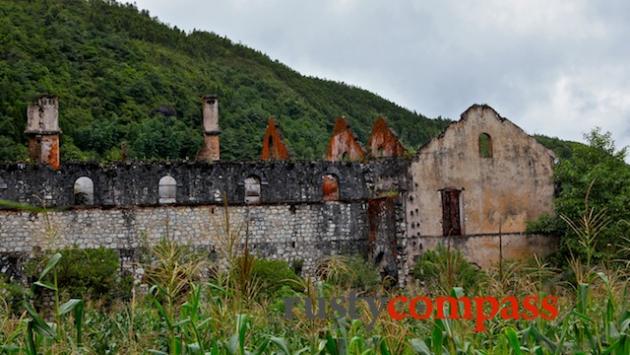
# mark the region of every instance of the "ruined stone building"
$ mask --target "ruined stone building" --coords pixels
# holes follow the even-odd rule
[[[60,163],[59,155],[58,99],[52,96],[44,96],[28,108],[27,129],[31,159],[39,164],[16,163],[0,165],[0,199],[48,208],[45,213],[8,208],[0,209],[0,269],[6,273],[17,273],[21,262],[36,250],[74,246],[89,248],[102,246],[120,251],[123,267],[135,258],[140,247],[167,237],[184,244],[216,251],[226,239],[225,216],[229,215],[232,230],[248,241],[249,248],[258,256],[304,262],[304,272],[311,273],[323,257],[342,254],[359,254],[378,264],[383,273],[403,282],[417,257],[426,250],[448,243],[461,250],[468,259],[484,268],[503,258],[520,258],[550,252],[555,246],[556,238],[525,234],[525,222],[552,211],[554,154],[487,105],[473,105],[442,133],[410,156],[382,117],[376,120],[366,148],[362,146],[343,117],[337,119],[323,161],[292,161],[275,119],[269,118],[259,162],[221,162],[218,97],[207,96],[202,99],[204,142],[195,161],[153,163],[122,162],[105,165],[94,163]]]

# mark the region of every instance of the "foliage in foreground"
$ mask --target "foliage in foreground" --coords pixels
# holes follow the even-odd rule
[[[440,354],[444,353],[543,354],[586,352],[595,353],[627,354],[630,349],[630,302],[627,269],[579,265],[572,269],[581,281],[575,285],[564,281],[545,282],[541,280],[560,280],[564,277],[561,272],[541,263],[534,266],[504,265],[500,273],[495,269],[488,272],[480,287],[489,295],[500,297],[504,295],[552,294],[560,296],[560,316],[554,320],[518,321],[497,319],[490,321],[486,332],[475,334],[472,322],[463,320],[393,321],[384,311],[380,314],[373,329],[368,329],[369,313],[365,309],[358,320],[345,319],[309,320],[300,306],[294,311],[294,319],[285,319],[283,309],[274,306],[282,296],[296,295],[308,298],[342,295],[349,290],[324,281],[313,283],[305,280],[304,289],[286,294],[290,288],[283,287],[275,292],[258,288],[256,298],[241,290],[230,272],[217,274],[212,282],[195,281],[205,262],[190,260],[186,249],[172,244],[161,245],[161,255],[167,255],[172,259],[155,263],[163,267],[152,276],[155,283],[147,295],[134,297],[107,310],[98,307],[97,303],[75,299],[65,299],[57,281],[61,253],[52,255],[32,286],[52,291],[54,302],[50,312],[33,307],[27,299],[15,310],[1,300],[0,339],[3,353],[71,352],[108,353],[139,353],[143,352],[179,354],[256,354],[266,353],[289,354]],[[164,265],[179,265],[172,257],[178,248],[184,251],[178,254],[185,266],[169,270]],[[326,266],[339,276],[348,266],[336,259],[335,266]],[[396,294],[421,295],[423,291],[413,288],[396,290]],[[455,280],[452,294],[458,296],[465,292]],[[393,297],[381,288],[380,293]]]

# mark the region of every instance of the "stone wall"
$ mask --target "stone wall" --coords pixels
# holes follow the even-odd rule
[[[163,162],[159,163],[135,162],[101,165],[94,163],[66,163],[57,171],[42,165],[16,164],[0,165],[0,178],[9,188],[0,189],[0,198],[39,206],[56,207],[69,207],[75,205],[74,184],[79,177],[89,177],[94,183],[94,206],[114,207],[125,206],[153,206],[159,204],[158,188],[160,179],[165,176],[172,176],[176,182],[176,204],[187,205],[212,204],[223,205],[223,195],[227,196],[229,205],[243,204],[245,200],[244,179],[254,176],[261,182],[261,204],[301,203],[318,203],[322,201],[322,180],[324,175],[335,175],[339,180],[340,201],[362,201],[378,195],[381,191],[404,190],[407,161],[384,159],[369,164],[349,162],[303,161],[235,162],[206,163],[202,162]]]
[[[5,211],[0,214],[0,254],[19,254],[28,255],[38,249],[52,249],[68,247],[90,248],[103,247],[120,250],[134,250],[157,243],[162,238],[169,238],[183,245],[204,248],[220,256],[229,238],[225,228],[226,208],[217,206],[166,206],[162,207],[141,207],[106,209],[95,208],[39,213],[15,211]],[[325,256],[344,254],[360,254],[366,257],[368,236],[367,205],[363,203],[330,202],[321,204],[304,203],[288,205],[282,204],[266,206],[245,206],[227,207],[231,230],[242,244],[247,239],[251,252],[261,257],[283,259],[288,261],[301,260],[307,273],[311,273],[318,260]]]
[[[0,209],[0,255],[6,255],[1,267],[8,270],[16,270],[15,265],[10,265],[37,251],[75,246],[82,248],[105,247],[122,251],[120,256],[131,257],[138,248],[154,244],[164,237],[220,255],[227,238],[225,224],[226,210],[229,217],[231,230],[236,231],[242,243],[247,238],[250,251],[262,257],[304,262],[304,273],[311,274],[319,260],[328,255],[369,255],[368,240],[379,245],[378,252],[388,256],[380,262],[382,269],[395,276],[397,252],[383,248],[396,248],[397,235],[404,230],[403,209],[396,192],[405,190],[406,161],[382,159],[369,164],[348,162],[222,162],[210,164],[197,162],[147,163],[125,163],[102,165],[88,163],[64,164],[58,172],[42,165],[17,164],[0,166],[0,198],[38,206],[45,206],[47,211],[29,212],[13,209]],[[335,201],[323,201],[323,176],[332,175],[338,180],[339,196]],[[398,207],[371,217],[368,211],[369,201],[382,199],[384,194]],[[175,179],[175,199],[160,198],[159,182],[165,175]],[[81,176],[91,178],[93,189],[88,198],[75,196],[74,185]],[[253,205],[245,202],[246,180],[260,182],[260,196]]]

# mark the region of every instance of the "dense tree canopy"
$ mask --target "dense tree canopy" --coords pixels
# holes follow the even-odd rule
[[[115,159],[120,156],[121,145],[125,145],[130,158],[157,159],[194,157],[201,143],[201,96],[212,92],[220,97],[223,159],[254,159],[258,156],[267,116],[276,115],[294,158],[321,158],[335,117],[346,115],[360,139],[365,143],[372,121],[379,115],[385,115],[407,145],[414,148],[436,135],[447,124],[446,120],[432,120],[410,111],[367,91],[345,84],[304,76],[259,52],[210,33],[198,31],[188,33],[161,23],[133,6],[102,0],[44,0],[20,1],[0,0],[0,138],[0,160],[20,160],[26,158],[24,130],[27,104],[39,94],[50,93],[60,96],[60,124],[63,131],[62,159]]]
[[[630,224],[630,166],[626,164],[627,148],[616,149],[611,132],[603,132],[598,127],[584,136],[587,145],[543,137],[537,138],[554,150],[560,159],[555,169],[555,175],[558,191],[555,201],[555,215],[545,216],[529,224],[529,232],[541,232],[563,236],[562,253],[582,257],[591,252],[594,258],[613,258],[619,252],[628,254],[628,228]],[[587,247],[581,242],[588,238],[593,240]],[[567,221],[574,223],[577,230],[571,227]],[[587,233],[580,237],[579,233]]]

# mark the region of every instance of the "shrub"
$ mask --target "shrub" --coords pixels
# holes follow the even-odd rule
[[[287,286],[296,291],[301,291],[301,278],[294,272],[286,261],[281,260],[259,259],[258,258],[254,260],[251,277],[261,283],[262,290],[270,294],[280,290],[283,286]]]
[[[584,136],[589,145],[575,145],[571,160],[561,160],[555,169],[556,181],[560,183],[560,191],[554,202],[556,217],[564,228],[561,249],[565,257],[575,257],[587,262],[610,261],[610,256],[617,251],[620,237],[627,236],[627,225],[621,221],[630,219],[630,165],[626,164],[627,148],[617,149],[610,132],[603,132],[598,127]],[[586,221],[600,213],[604,214],[609,223],[605,223],[599,226],[596,237],[589,231],[579,228],[582,221]],[[584,246],[585,236],[583,232],[589,234],[588,246]],[[572,228],[569,224],[570,220],[576,224]]]
[[[553,215],[545,213],[536,219],[535,220],[527,221],[526,229],[526,233],[531,234],[554,235],[559,236],[566,234],[566,229],[564,224],[560,219]]]
[[[449,290],[453,287],[462,287],[468,292],[472,292],[476,291],[478,284],[484,278],[484,273],[476,266],[468,262],[458,250],[448,249],[440,244],[436,249],[426,251],[416,263],[412,271],[412,274],[414,278],[423,282],[431,290]]]
[[[62,257],[56,268],[59,291],[66,294],[72,298],[89,299],[96,299],[110,302],[116,299],[127,299],[130,295],[133,282],[131,275],[121,275],[119,257],[118,253],[114,250],[104,248],[88,249],[69,248],[60,251]],[[47,257],[37,257],[27,264],[26,273],[31,279],[37,276],[46,264]]]

